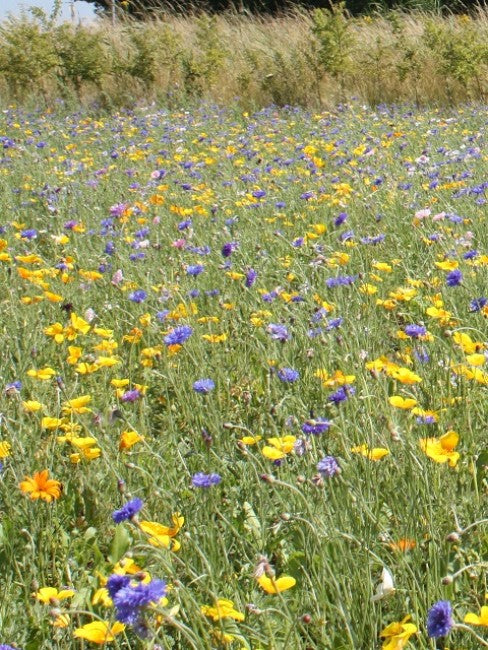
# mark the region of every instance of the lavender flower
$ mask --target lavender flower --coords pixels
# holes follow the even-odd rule
[[[450,287],[454,287],[459,285],[462,283],[463,277],[462,273],[459,269],[455,269],[453,270],[447,274],[446,279],[446,285]]]
[[[412,338],[418,338],[425,335],[427,333],[427,329],[423,326],[414,324],[410,324],[405,326],[404,331],[406,335]]]
[[[470,311],[473,312],[477,312],[479,311],[488,304],[488,298],[482,297],[474,299],[470,302]]]
[[[345,401],[351,396],[355,394],[355,388],[349,385],[345,384],[345,385],[338,388],[335,392],[328,396],[328,401],[333,403],[337,405],[341,402]]]
[[[187,266],[186,271],[187,274],[195,277],[201,274],[204,270],[204,266],[202,265],[189,265],[191,266]]]
[[[270,323],[267,328],[267,332],[270,334],[272,339],[284,342],[290,339],[291,337],[286,326],[281,324]]]
[[[194,382],[193,387],[194,391],[201,394],[207,394],[212,391],[215,387],[215,383],[212,379],[206,378],[208,379],[201,379]]]
[[[147,294],[144,290],[140,289],[134,291],[129,294],[128,299],[137,304],[141,303],[146,299],[147,295]]]
[[[122,402],[127,403],[131,403],[137,401],[141,396],[141,392],[137,389],[132,389],[125,392],[124,393],[120,398]]]
[[[281,368],[277,373],[278,378],[285,383],[293,383],[299,379],[299,372],[291,368]]]
[[[249,269],[246,275],[245,286],[248,288],[252,287],[257,277],[257,273],[253,268]]]
[[[112,597],[116,610],[116,619],[121,622],[132,625],[140,625],[142,616],[145,608],[152,603],[156,604],[166,595],[166,583],[162,580],[155,579],[146,584],[142,583],[135,584],[130,581],[126,584],[117,589]]]
[[[452,617],[452,607],[450,601],[439,601],[433,605],[428,612],[427,621],[427,630],[429,638],[437,638],[446,636],[454,625]]]
[[[341,472],[340,467],[336,459],[332,456],[326,456],[319,461],[317,465],[317,469],[320,474],[325,477],[330,478]]]
[[[123,505],[121,509],[117,510],[112,513],[112,518],[115,523],[120,523],[123,521],[132,519],[143,507],[143,501],[139,498],[135,498]]]
[[[221,482],[222,479],[220,475],[214,473],[210,474],[200,472],[192,475],[192,486],[199,488],[208,488],[212,486],[217,485]]]
[[[221,252],[222,256],[226,258],[230,256],[237,249],[239,245],[238,242],[226,242],[222,247]]]
[[[308,435],[319,435],[323,433],[329,429],[332,423],[331,421],[322,418],[318,418],[313,420],[308,420],[303,424],[301,428],[302,432]]]
[[[181,345],[192,335],[193,331],[191,327],[187,325],[183,325],[175,328],[168,333],[163,339],[164,343],[168,346],[173,345]]]

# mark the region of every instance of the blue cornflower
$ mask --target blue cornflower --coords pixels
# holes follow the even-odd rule
[[[280,380],[285,383],[291,383],[296,382],[299,378],[299,372],[294,369],[290,368],[283,368],[277,371],[277,375]]]
[[[267,328],[267,332],[270,334],[272,339],[284,342],[290,339],[291,337],[286,326],[281,324],[270,323]]]
[[[144,608],[153,603],[157,604],[166,594],[166,584],[163,580],[155,579],[146,584],[142,583],[134,584],[130,582],[116,591],[113,597],[113,601],[116,608],[116,616],[117,620],[123,623],[134,625],[140,623]]]
[[[221,476],[215,473],[207,474],[200,472],[192,475],[192,486],[199,488],[208,488],[215,485],[219,484],[222,480]]]
[[[252,192],[252,196],[255,198],[262,198],[266,196],[266,191],[262,190],[256,190]]]
[[[421,347],[414,350],[413,354],[416,360],[421,363],[427,363],[430,361],[430,357],[426,349],[422,347]]]
[[[458,269],[454,269],[447,274],[446,279],[446,285],[452,287],[460,285],[463,279],[463,277],[462,272]]]
[[[332,423],[331,421],[320,418],[316,418],[318,419],[308,420],[302,425],[301,429],[303,433],[308,434],[319,435],[329,429]]]
[[[208,379],[202,379],[195,381],[193,385],[193,389],[198,393],[203,394],[207,394],[212,391],[215,387],[215,383],[212,379],[206,378]]]
[[[115,251],[115,243],[112,241],[108,241],[105,246],[104,252],[108,255],[113,255]]]
[[[124,393],[120,398],[122,402],[127,403],[131,403],[137,401],[141,396],[141,392],[137,389],[132,389],[125,392]]]
[[[410,324],[405,326],[404,333],[408,336],[415,339],[426,335],[427,329],[423,326],[415,324]]]
[[[297,248],[301,247],[304,243],[304,241],[305,241],[303,237],[299,237],[294,240],[293,239],[292,246],[296,248]]]
[[[173,345],[181,345],[192,335],[193,331],[191,327],[187,325],[183,325],[175,328],[168,333],[163,339],[164,343],[168,346]]]
[[[106,585],[108,591],[111,598],[113,599],[118,592],[123,588],[129,585],[131,579],[129,575],[112,574],[108,579]]]
[[[357,276],[338,276],[333,278],[328,278],[326,281],[326,286],[329,288],[334,288],[338,286],[347,286],[352,284],[357,278]]]
[[[179,223],[177,227],[179,231],[182,231],[188,228],[192,227],[192,221],[193,220],[189,219]]]
[[[239,245],[238,242],[226,242],[222,247],[221,252],[222,256],[226,258],[230,256],[237,249]]]
[[[16,650],[16,649],[9,645],[5,644],[0,644],[0,650]]]
[[[30,240],[36,238],[38,233],[36,229],[28,229],[20,231],[21,237]]]
[[[339,317],[334,319],[329,320],[327,325],[325,329],[326,331],[330,331],[334,329],[338,328],[342,325],[343,321],[343,317]]]
[[[112,513],[112,518],[115,523],[120,523],[123,521],[132,519],[143,507],[143,501],[139,498],[135,498],[123,505],[121,509],[117,510]]]
[[[479,311],[488,304],[488,298],[482,297],[474,299],[470,302],[470,311],[473,312],[477,312]]]
[[[335,218],[334,222],[334,226],[338,227],[339,226],[343,224],[347,219],[347,213],[343,212],[342,212]]]
[[[437,638],[446,636],[454,625],[452,617],[452,607],[450,601],[439,601],[433,605],[428,612],[427,621],[427,630],[429,638]]]
[[[339,387],[337,391],[328,396],[327,400],[337,405],[341,402],[347,400],[351,396],[355,394],[355,388],[349,385],[345,384],[344,386]]]
[[[19,392],[22,388],[22,384],[20,381],[16,380],[16,381],[8,383],[5,387],[4,392],[8,394],[8,395],[13,394]]]
[[[201,274],[204,270],[204,266],[202,265],[189,265],[191,266],[187,266],[186,271],[187,274],[195,277]]]
[[[137,303],[135,304],[139,304],[141,303],[146,299],[147,295],[147,293],[143,290],[141,288],[130,293],[128,297],[131,301]]]
[[[330,478],[341,472],[340,467],[336,459],[332,456],[326,456],[319,461],[317,465],[317,469],[320,474],[325,477]]]
[[[257,277],[257,273],[254,269],[250,268],[246,274],[245,285],[248,288],[252,287]]]

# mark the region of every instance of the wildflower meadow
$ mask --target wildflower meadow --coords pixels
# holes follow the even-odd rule
[[[353,100],[330,111],[285,107],[248,112],[204,103],[189,111],[149,108],[98,113],[9,108],[0,113],[0,276],[1,280],[0,493],[0,648],[24,650],[106,647],[123,649],[336,650],[473,650],[488,646],[488,435],[488,345],[487,106],[428,109],[381,105],[374,109]]]

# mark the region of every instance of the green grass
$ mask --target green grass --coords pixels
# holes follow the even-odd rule
[[[0,363],[3,385],[20,380],[22,388],[1,393],[1,441],[12,445],[0,476],[0,641],[23,649],[89,647],[73,637],[74,630],[94,620],[115,622],[115,608],[93,603],[93,597],[119,561],[134,560],[144,574],[168,582],[167,603],[148,613],[149,636],[141,641],[130,625],[110,644],[117,648],[220,648],[222,632],[234,635],[229,648],[367,650],[383,647],[380,634],[387,625],[408,615],[419,630],[407,647],[478,649],[482,643],[466,630],[452,630],[444,645],[427,637],[425,617],[436,600],[451,600],[456,624],[485,604],[487,548],[487,376],[471,353],[488,349],[484,311],[470,311],[470,302],[486,295],[486,109],[475,105],[446,113],[395,108],[373,111],[355,104],[315,116],[298,109],[268,109],[250,115],[206,105],[191,111],[126,111],[101,118],[10,109],[0,117],[4,147],[0,167],[3,251],[0,264],[2,305]],[[110,514],[135,496],[145,501],[138,518],[170,526],[173,512],[184,516],[177,551],[152,545],[134,520],[115,525]],[[101,457],[73,463],[74,444],[57,440],[67,431],[43,429],[41,419],[47,415],[78,427],[78,437],[94,437]],[[50,504],[21,493],[19,482],[45,468],[63,487],[60,497]],[[457,466],[436,463],[422,451],[419,440],[459,432]],[[257,566],[295,578],[294,588],[267,595],[254,576]],[[394,378],[392,370],[375,372],[366,365],[383,356],[417,374],[422,381],[409,385]],[[70,337],[70,312],[89,321],[90,331],[58,343],[43,330],[57,322]],[[262,453],[269,437],[295,436],[297,445],[277,464]],[[419,408],[436,411],[435,424],[419,423],[415,414],[390,405],[391,395],[415,398]],[[343,402],[329,401],[339,385],[322,386],[317,370],[354,376]],[[246,619],[213,621],[200,608],[228,598]],[[45,605],[34,597],[40,587],[73,588],[73,597]],[[168,332],[181,324],[194,330],[176,354],[163,343]],[[449,259],[457,262],[464,278],[459,286],[447,286],[447,272],[435,264]],[[209,488],[192,488],[192,476],[199,472],[220,474],[222,482]],[[384,567],[393,575],[395,592],[373,600]],[[342,472],[320,478],[316,464],[325,456],[335,456]],[[89,394],[91,412],[65,414],[64,403]],[[319,417],[331,421],[328,432],[305,436],[301,425]],[[431,336],[419,340],[397,335],[409,324],[424,324]],[[350,450],[362,444],[391,452],[378,462]],[[124,452],[118,448],[123,431],[136,431],[145,438]],[[92,364],[93,373],[67,361],[69,345],[81,347],[80,363]],[[138,383],[148,388],[135,402],[121,400],[121,394]],[[450,314],[442,323],[426,313],[437,299]],[[403,287],[415,288],[409,300],[380,305]],[[206,395],[194,392],[194,381],[210,377],[216,388]],[[279,381],[278,369],[296,368],[300,378],[292,384]],[[286,325],[289,340],[273,340],[268,324]],[[327,279],[352,275],[352,284],[328,288]],[[44,381],[27,372],[52,367],[54,376]],[[117,365],[97,368],[97,359],[114,355]],[[51,625],[60,611],[69,617],[67,628]],[[459,344],[460,332],[471,336],[473,351]],[[25,410],[28,399],[45,405],[37,413]],[[228,258],[220,252],[226,242],[239,244]],[[129,299],[137,288],[148,295],[140,304]],[[430,208],[431,215],[414,224],[415,212]],[[254,285],[244,286],[250,267],[258,273]],[[117,396],[112,379],[130,380]],[[255,446],[242,443],[244,436],[263,436]],[[199,276],[188,275],[188,265],[204,265]],[[111,216],[111,206],[126,204],[122,216]],[[399,540],[410,540],[410,550],[397,550]],[[224,334],[224,340],[212,343],[203,336]],[[100,271],[99,278],[88,279],[85,271]],[[347,221],[333,225],[343,211]]]

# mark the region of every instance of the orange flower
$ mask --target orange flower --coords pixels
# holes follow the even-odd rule
[[[49,479],[49,472],[47,469],[40,472],[37,472],[31,477],[26,476],[24,481],[22,481],[19,485],[20,490],[24,493],[29,494],[32,500],[41,499],[50,502],[60,497],[61,493],[61,483],[58,481],[53,479]]]

